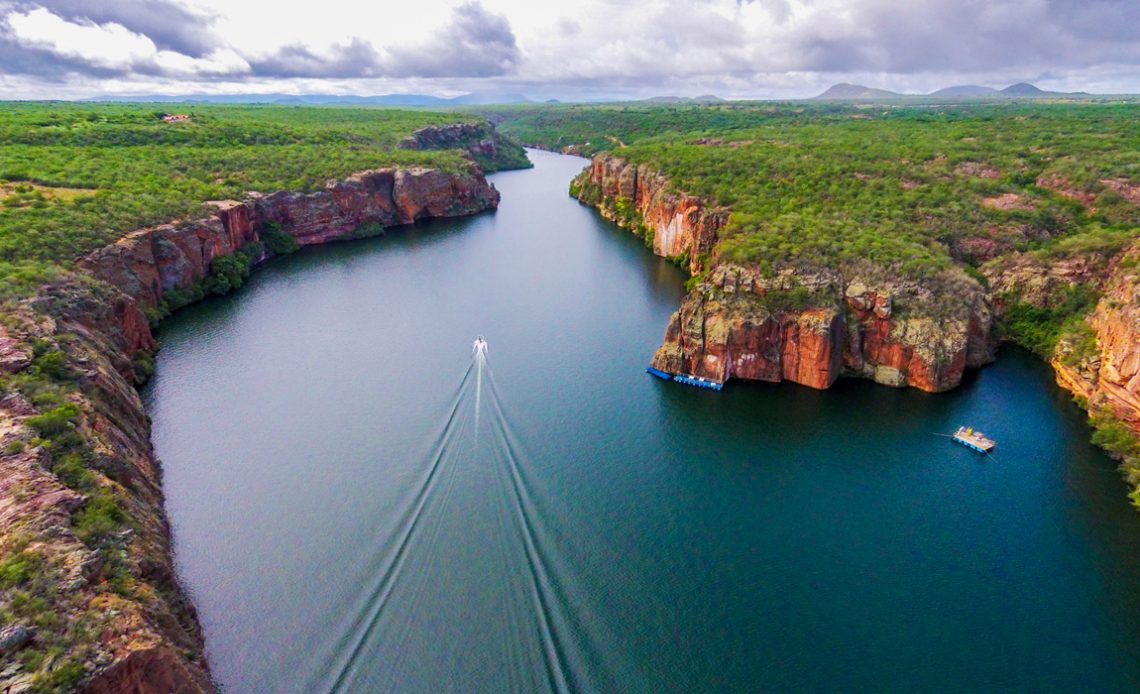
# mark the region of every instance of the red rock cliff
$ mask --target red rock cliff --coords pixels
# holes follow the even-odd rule
[[[77,266],[102,282],[93,283],[73,275],[43,288],[0,328],[0,370],[13,375],[34,367],[35,350],[50,349],[65,355],[67,377],[75,383],[66,397],[76,408],[72,426],[89,460],[90,485],[110,492],[125,514],[124,529],[97,546],[77,533],[71,518],[88,500],[53,474],[56,464],[48,447],[24,445],[38,440],[29,420],[38,407],[17,392],[0,400],[0,550],[5,560],[14,547],[37,558],[39,587],[51,598],[57,626],[14,625],[4,648],[45,648],[60,643],[61,657],[46,659],[43,669],[65,664],[79,677],[81,691],[147,694],[212,692],[200,628],[193,607],[178,585],[171,555],[169,528],[163,509],[159,465],[151,449],[149,421],[135,385],[135,356],[155,345],[146,315],[174,291],[196,288],[208,275],[212,261],[246,248],[257,262],[272,253],[262,241],[282,232],[306,246],[372,233],[374,229],[428,218],[467,215],[498,206],[499,194],[477,169],[460,175],[425,169],[382,169],[364,172],[306,194],[283,192],[220,203],[210,217],[135,231],[78,261]],[[52,674],[6,668],[0,683],[18,692]],[[68,624],[82,625],[81,639],[66,628]]]
[[[786,380],[817,388],[827,388],[841,375],[869,378],[881,384],[940,392],[958,386],[965,369],[993,360],[992,314],[987,296],[979,284],[958,272],[939,278],[942,296],[919,283],[846,277],[841,273],[788,269],[772,277],[757,268],[722,265],[702,267],[712,255],[720,231],[728,220],[728,211],[693,196],[671,190],[668,180],[648,167],[631,165],[611,154],[599,154],[573,184],[572,191],[581,201],[597,206],[604,215],[633,230],[652,235],[654,253],[669,257],[684,256],[691,273],[707,272],[709,278],[691,291],[669,323],[663,344],[652,360],[656,368],[724,381],[732,377],[776,382]],[[794,289],[802,298],[789,301]]]
[[[701,270],[701,258],[711,253],[719,231],[727,222],[729,210],[709,205],[699,197],[672,191],[668,179],[646,166],[634,166],[617,157],[603,153],[594,157],[589,168],[575,180],[576,196],[584,202],[597,206],[603,215],[623,226],[642,222],[652,234],[653,253],[666,257],[685,259],[691,272],[696,273]],[[629,216],[626,210],[637,212],[636,216]]]
[[[451,175],[437,170],[415,168],[370,170],[329,184],[322,190],[312,193],[279,192],[268,195],[253,195],[245,201],[216,202],[217,212],[208,218],[132,231],[114,244],[98,250],[79,260],[78,267],[123,292],[115,301],[118,324],[109,328],[127,353],[154,346],[144,311],[156,308],[169,291],[190,289],[206,279],[213,260],[262,241],[267,224],[272,223],[304,247],[358,236],[362,229],[400,225],[430,218],[462,216],[497,207],[500,193],[478,172]]]
[[[1053,363],[1060,384],[1086,400],[1091,409],[1108,408],[1140,433],[1140,243],[1136,243],[1111,263],[1101,298],[1088,320],[1094,331],[1096,342],[1094,354],[1074,365],[1064,358],[1068,345],[1059,345],[1058,354]]]

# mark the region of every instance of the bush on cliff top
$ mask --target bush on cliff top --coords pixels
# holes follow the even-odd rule
[[[491,108],[482,112],[520,139],[549,147],[588,143],[586,151],[608,150],[632,164],[645,164],[666,175],[676,188],[729,207],[733,213],[718,249],[719,256],[734,263],[811,265],[842,268],[867,260],[891,273],[924,281],[973,259],[970,242],[995,245],[996,251],[1054,249],[1058,253],[1101,254],[1135,236],[1140,207],[1110,188],[1106,181],[1140,181],[1132,153],[1140,149],[1140,103],[1055,104],[1018,102],[926,105],[895,103],[871,110],[858,105],[834,103],[721,103],[703,106],[630,104]],[[1086,194],[1097,198],[1091,206],[1073,199]]]
[[[421,127],[476,119],[471,115],[385,109],[215,105],[193,105],[189,122],[170,124],[157,117],[152,104],[5,103],[0,110],[0,180],[21,185],[36,184],[41,200],[36,204],[0,204],[0,261],[70,261],[138,227],[204,214],[203,201],[242,198],[248,191],[317,190],[330,179],[378,166],[429,166],[451,171],[466,171],[470,163],[459,150],[408,150],[396,148],[400,141]],[[0,203],[13,200],[6,185],[0,184]]]

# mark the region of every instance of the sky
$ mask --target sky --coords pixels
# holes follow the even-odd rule
[[[422,93],[449,96],[470,92],[521,94],[533,99],[583,100],[714,94],[726,98],[788,98],[813,96],[835,82],[851,82],[916,94],[955,84],[979,84],[998,87],[1025,80],[1047,89],[1101,93],[1140,93],[1140,0],[576,0],[559,3],[523,0],[0,0],[0,98],[66,99],[108,95],[225,93],[351,94]]]

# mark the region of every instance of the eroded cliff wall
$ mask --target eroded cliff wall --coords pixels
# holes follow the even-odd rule
[[[1106,408],[1131,426],[1134,431],[1140,432],[1140,243],[1135,243],[1110,263],[1100,299],[1088,320],[1095,337],[1095,344],[1090,353],[1078,359],[1066,358],[1075,346],[1061,342],[1052,362],[1060,384],[1082,398],[1091,410]]]
[[[89,692],[186,693],[212,691],[200,628],[192,605],[178,585],[171,555],[169,527],[162,505],[160,469],[149,441],[149,421],[135,386],[139,357],[155,346],[147,315],[207,281],[216,262],[232,255],[252,264],[268,258],[283,235],[303,246],[350,238],[426,218],[467,215],[496,207],[500,196],[477,168],[463,174],[427,169],[380,169],[361,173],[306,194],[283,192],[218,203],[207,218],[138,230],[78,261],[82,274],[71,275],[42,288],[38,296],[24,303],[0,330],[0,371],[21,383],[30,395],[11,394],[0,402],[0,556],[14,585],[1,584],[42,601],[41,621],[14,616],[16,623],[3,625],[0,648],[5,663],[18,663],[0,674],[0,688],[80,689]],[[55,652],[53,658],[23,657],[34,651]]]
[[[599,154],[573,184],[572,191],[581,201],[597,206],[604,215],[647,239],[656,254],[681,260],[691,273],[705,278],[690,291],[667,328],[664,342],[653,358],[653,366],[666,371],[692,374],[720,381],[736,378],[777,382],[787,380],[817,388],[829,388],[840,375],[868,378],[885,385],[940,391],[958,386],[965,369],[989,362],[994,357],[993,316],[988,297],[979,283],[961,273],[947,273],[926,283],[888,278],[868,265],[865,272],[790,267],[778,269],[719,264],[712,254],[719,234],[728,222],[729,211],[694,196],[673,190],[668,179],[646,166],[634,166],[611,154]]]

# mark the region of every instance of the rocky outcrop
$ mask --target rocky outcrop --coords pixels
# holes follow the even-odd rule
[[[720,381],[736,378],[774,382],[785,380],[820,389],[829,388],[839,376],[863,377],[894,387],[910,386],[929,391],[943,391],[957,386],[966,367],[978,367],[992,360],[994,346],[990,338],[991,312],[983,291],[976,283],[962,282],[959,309],[937,318],[920,313],[898,316],[894,306],[901,296],[905,303],[916,303],[921,297],[915,286],[900,284],[871,288],[859,280],[847,282],[839,274],[825,273],[803,276],[790,272],[768,279],[752,269],[720,264],[708,279],[688,294],[667,328],[664,343],[653,358],[653,367],[675,373],[688,373]]]
[[[1052,362],[1060,384],[1084,399],[1091,411],[1106,408],[1140,433],[1140,242],[1120,255],[1110,264],[1108,278],[1104,283],[1101,297],[1088,321],[1096,338],[1093,353],[1079,360],[1065,359],[1072,346],[1062,342]]]
[[[154,347],[145,312],[156,309],[172,291],[192,289],[209,275],[213,261],[242,249],[253,251],[253,262],[261,262],[272,253],[265,243],[268,229],[288,235],[303,247],[366,235],[385,227],[411,223],[422,219],[468,215],[498,206],[499,193],[479,171],[451,174],[432,169],[387,169],[370,170],[328,184],[323,190],[312,193],[279,192],[267,195],[253,195],[245,201],[222,201],[214,203],[216,210],[211,217],[133,231],[115,243],[79,259],[77,267],[123,292],[112,301],[118,323],[111,329],[125,353]]]
[[[516,168],[527,168],[531,165],[522,147],[513,141],[502,137],[491,123],[487,122],[477,123],[457,123],[426,126],[417,130],[398,144],[402,149],[431,150],[456,149],[464,150],[486,171],[492,171]]]
[[[18,586],[52,619],[36,619],[37,626],[18,647],[53,653],[38,672],[6,669],[0,685],[21,692],[25,685],[46,691],[78,684],[81,691],[157,694],[171,692],[194,694],[214,691],[204,657],[201,631],[193,606],[179,589],[170,549],[170,532],[162,508],[160,473],[149,442],[149,423],[140,396],[124,374],[127,358],[109,335],[118,329],[118,315],[105,301],[114,291],[104,287],[94,289],[80,278],[43,288],[41,297],[7,316],[9,336],[24,344],[35,344],[41,355],[20,370],[43,369],[42,354],[58,353],[66,357],[53,368],[72,416],[66,425],[55,433],[35,421],[50,404],[38,405],[16,391],[0,399],[0,530],[6,560],[21,556],[30,568]],[[82,456],[86,467],[81,471],[74,467],[74,456]]]
[[[966,368],[980,366],[994,359],[993,318],[988,296],[980,284],[961,273],[951,272],[925,283],[885,279],[870,266],[865,273],[788,267],[778,272],[718,263],[712,257],[719,233],[727,223],[729,211],[690,194],[674,190],[668,179],[649,167],[633,165],[611,154],[598,154],[570,188],[580,201],[597,206],[603,215],[647,238],[656,254],[681,260],[692,274],[706,277],[687,296],[668,326],[663,344],[653,358],[653,367],[673,373],[687,373],[719,381],[735,378],[776,382],[786,380],[816,388],[829,388],[840,375],[860,377],[895,387],[910,386],[929,391],[943,391],[957,386]]]
[[[312,245],[376,233],[380,228],[429,218],[467,215],[496,207],[500,196],[477,168],[465,173],[393,168],[362,172],[312,193],[282,192],[213,204],[213,213],[201,219],[138,230],[76,262],[84,274],[65,274],[19,306],[0,328],[0,375],[26,380],[0,402],[0,561],[16,560],[16,588],[0,582],[0,591],[22,587],[34,592],[55,619],[38,621],[33,613],[4,633],[5,663],[10,650],[29,648],[58,654],[42,660],[39,671],[5,668],[0,686],[51,688],[59,681],[88,692],[191,693],[214,691],[205,661],[201,631],[192,605],[178,586],[170,549],[170,532],[162,506],[160,470],[149,441],[149,421],[136,387],[138,358],[155,346],[147,314],[202,286],[220,260],[233,255],[242,264],[263,261],[282,245]]]
[[[703,259],[707,258],[716,242],[719,230],[727,223],[728,210],[708,204],[699,197],[674,191],[668,179],[646,166],[634,166],[611,154],[600,154],[594,157],[589,168],[576,179],[572,189],[579,200],[597,206],[603,215],[619,224],[644,235],[651,235],[653,252],[664,257],[681,258],[693,274],[701,271]]]

